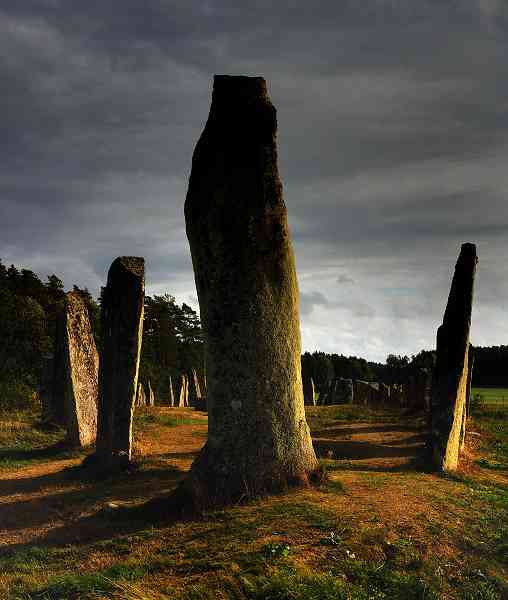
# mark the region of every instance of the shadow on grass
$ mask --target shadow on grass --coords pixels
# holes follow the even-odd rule
[[[318,457],[339,459],[366,459],[389,458],[415,458],[419,456],[423,449],[423,444],[409,446],[403,445],[397,446],[378,444],[374,444],[369,442],[345,440],[315,439],[313,441],[314,448]]]
[[[352,427],[342,426],[334,426],[317,431],[313,431],[312,434],[315,437],[344,436],[355,435],[353,434],[360,435],[373,433],[406,432],[418,432],[422,431],[422,427],[419,425],[409,425],[403,423],[399,424],[373,425],[366,424]]]
[[[114,511],[105,519],[100,517],[101,510],[108,509],[109,502],[145,502],[153,497],[154,490],[157,494],[168,493],[174,488],[186,472],[168,466],[164,468],[144,468],[99,481],[84,481],[79,475],[81,471],[75,468],[63,470],[53,474],[23,479],[2,480],[2,484],[12,495],[36,493],[48,488],[48,493],[24,500],[0,504],[0,530],[11,531],[35,528],[45,528],[56,525],[47,538],[61,538],[62,532],[68,531],[70,537],[82,538],[87,532],[88,523],[94,523],[96,518],[101,523],[110,521],[114,515],[127,514],[121,509]],[[65,522],[64,527],[58,527],[58,522]],[[81,517],[88,513],[95,513],[90,517]]]
[[[59,460],[65,460],[82,456],[85,452],[81,449],[77,449],[70,446],[64,439],[48,446],[32,448],[8,448],[0,449],[0,467],[3,465],[8,467],[13,466],[25,466],[33,462],[48,460],[58,461]],[[2,496],[3,489],[3,485],[0,494]]]

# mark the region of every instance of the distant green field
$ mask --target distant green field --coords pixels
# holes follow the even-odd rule
[[[482,403],[493,404],[508,404],[508,388],[497,388],[477,387],[473,387],[472,391],[473,395],[473,399],[480,395]]]

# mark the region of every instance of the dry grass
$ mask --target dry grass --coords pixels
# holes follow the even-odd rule
[[[457,477],[445,477],[422,470],[422,421],[374,411],[332,407],[312,409],[308,412],[316,447],[329,474],[329,483],[317,489],[298,490],[212,513],[199,520],[161,522],[156,517],[134,519],[130,508],[172,490],[184,475],[206,438],[206,416],[186,409],[146,408],[137,415],[135,443],[138,470],[107,481],[85,481],[75,468],[84,454],[66,458],[59,455],[41,456],[38,433],[31,462],[29,447],[23,463],[7,466],[0,473],[0,591],[0,599],[60,600],[111,598],[138,600],[232,598],[240,600],[262,598],[282,600],[396,598],[476,598],[490,600],[506,594],[508,542],[508,490],[505,471],[483,468],[478,461],[489,456],[497,439],[494,433],[468,437],[467,459]],[[17,432],[26,442],[34,428],[28,416]],[[8,437],[1,438],[5,457]],[[481,419],[472,428],[482,431]]]

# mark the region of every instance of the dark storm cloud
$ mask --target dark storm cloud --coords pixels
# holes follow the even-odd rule
[[[0,73],[4,92],[0,97],[2,120],[0,143],[0,257],[43,272],[63,273],[67,286],[77,283],[98,290],[112,259],[119,254],[141,254],[147,258],[149,290],[172,292],[186,301],[196,295],[183,220],[183,205],[193,148],[207,117],[213,73],[264,74],[278,112],[280,166],[294,239],[302,293],[303,336],[305,346],[381,357],[389,351],[410,352],[431,344],[446,301],[450,272],[462,241],[478,242],[480,255],[477,319],[483,323],[477,334],[492,343],[506,342],[507,328],[495,326],[500,303],[508,291],[502,257],[507,226],[508,82],[505,76],[505,58],[508,53],[508,5],[496,0],[325,2],[312,3],[226,2],[28,0],[21,2],[5,0],[0,9]]]

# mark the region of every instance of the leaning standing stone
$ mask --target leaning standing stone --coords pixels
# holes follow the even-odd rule
[[[144,303],[144,259],[136,257],[119,257],[112,264],[109,271],[107,285],[103,290],[101,317],[103,336],[103,349],[100,366],[100,389],[98,422],[97,455],[103,468],[123,468],[131,462],[132,442],[132,417],[136,397],[139,363],[142,339]]]
[[[67,433],[67,441],[74,446],[86,446],[91,444],[96,440],[97,422],[98,378],[99,358],[97,352],[86,305],[78,292],[70,292],[66,294],[64,309],[60,316],[61,324],[59,329],[63,334],[62,344],[63,352],[63,404]]]
[[[183,488],[190,497],[186,500],[194,506],[218,505],[296,484],[305,484],[318,467],[305,417],[301,375],[301,350],[297,284],[294,259],[277,163],[276,134],[276,112],[268,96],[265,80],[260,77],[216,76],[208,121],[195,149],[185,206],[186,228],[191,250],[205,341],[205,362],[207,371],[208,441],[193,465]]]
[[[431,429],[431,441],[434,466],[440,470],[452,471],[457,469],[468,384],[469,366],[468,362],[469,342],[475,271],[478,262],[475,244],[463,244],[456,266],[442,325],[438,328],[432,402]]]

